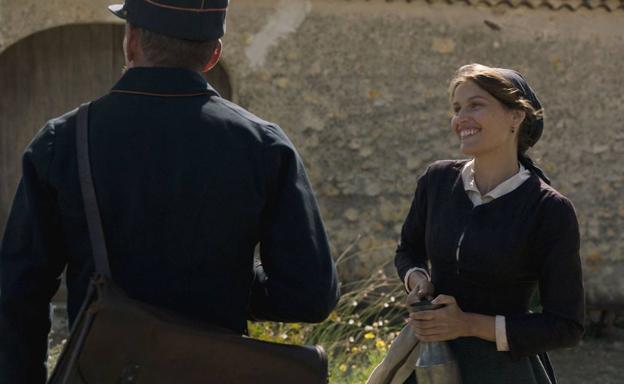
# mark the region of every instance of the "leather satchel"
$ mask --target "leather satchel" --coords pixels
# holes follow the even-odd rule
[[[217,383],[221,384],[272,383],[322,384],[328,382],[327,356],[322,347],[280,344],[252,339],[221,328],[191,320],[177,314],[130,298],[112,280],[97,201],[92,179],[88,148],[88,103],[79,107],[76,137],[80,181],[94,257],[96,273],[91,282],[85,300],[73,326],[68,340],[48,383],[53,384],[103,383],[110,384],[151,383]]]

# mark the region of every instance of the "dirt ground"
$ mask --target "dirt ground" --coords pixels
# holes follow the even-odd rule
[[[613,327],[598,338],[587,338],[576,348],[553,351],[549,353],[560,384],[620,384],[624,383],[624,328]]]

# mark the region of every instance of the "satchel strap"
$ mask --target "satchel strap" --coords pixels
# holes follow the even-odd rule
[[[105,277],[111,278],[111,274],[103,229],[92,176],[90,159],[89,155],[88,128],[88,120],[90,103],[84,103],[79,107],[77,119],[76,140],[78,165],[78,169],[83,200],[95,265],[96,273]]]

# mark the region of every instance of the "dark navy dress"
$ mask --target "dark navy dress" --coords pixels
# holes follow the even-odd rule
[[[401,240],[396,253],[395,262],[400,278],[412,267],[431,268],[431,277],[437,293],[454,296],[463,311],[495,316],[505,316],[507,337],[510,348],[509,352],[497,352],[495,343],[473,338],[461,338],[448,342],[458,359],[464,383],[547,383],[555,378],[545,353],[552,349],[575,346],[583,334],[584,313],[584,296],[579,253],[579,231],[575,211],[570,201],[534,174],[513,191],[485,204],[474,207],[464,189],[461,171],[467,161],[441,161],[433,164],[419,180],[413,201],[402,231]],[[538,290],[542,308],[541,313],[529,313],[531,298]],[[463,233],[459,255],[456,246]]]

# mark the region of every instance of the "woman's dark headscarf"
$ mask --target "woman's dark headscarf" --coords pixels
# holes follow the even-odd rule
[[[528,84],[525,78],[518,72],[514,70],[501,68],[495,68],[502,76],[513,84],[517,88],[524,98],[528,100],[536,111],[538,111],[542,109],[541,103],[532,89]],[[527,130],[525,133],[528,137],[528,144],[531,148],[540,138],[543,131],[543,116],[539,115],[530,126],[523,127]],[[540,168],[536,166],[530,157],[525,153],[518,152],[518,158],[521,164],[527,169],[533,172],[546,182],[548,184],[552,183],[550,180]]]

